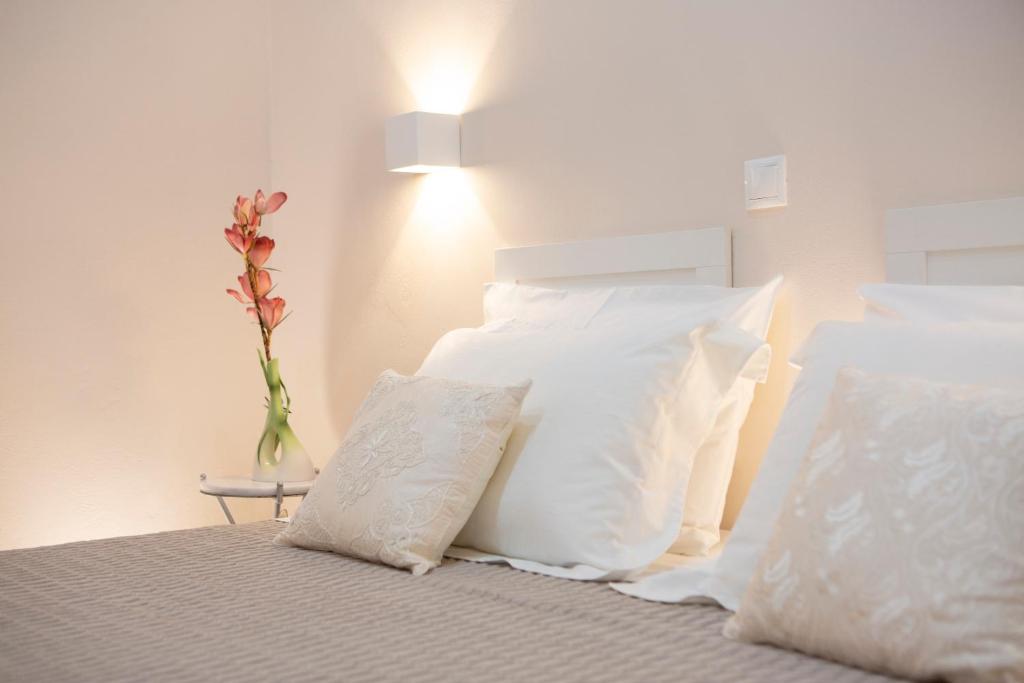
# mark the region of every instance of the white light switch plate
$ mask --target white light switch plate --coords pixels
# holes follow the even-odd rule
[[[787,193],[786,160],[784,155],[779,155],[746,161],[744,165],[744,177],[746,206],[747,210],[787,206]]]

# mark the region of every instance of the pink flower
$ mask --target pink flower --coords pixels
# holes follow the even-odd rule
[[[273,329],[283,321],[284,317],[285,300],[280,297],[269,298],[260,298],[257,304],[264,323],[269,330]]]
[[[242,303],[251,303],[256,299],[263,297],[268,293],[272,287],[272,282],[269,272],[262,270],[256,272],[256,280],[257,290],[254,296],[248,277],[244,274],[237,277],[242,292],[232,289],[227,289],[226,292]]]
[[[268,293],[272,287],[271,277],[268,271],[260,270],[256,274],[256,284],[257,290],[254,297],[249,285],[250,284],[247,278],[240,276],[240,280],[244,283],[243,288],[247,295],[252,299],[262,297]]]
[[[230,245],[238,252],[242,254],[248,252],[252,245],[253,241],[252,237],[244,233],[238,224],[235,224],[231,227],[224,230],[226,238]]]
[[[265,198],[262,190],[257,190],[254,203],[256,213],[260,215],[264,215],[273,213],[279,209],[281,205],[283,205],[287,199],[287,195],[283,192],[274,192],[269,198]]]
[[[251,247],[248,252],[249,258],[253,265],[259,268],[266,262],[275,246],[274,240],[265,236],[260,236],[254,240]]]
[[[241,195],[237,197],[232,210],[234,221],[230,228],[224,230],[226,240],[236,252],[241,254],[246,265],[246,272],[238,277],[239,289],[226,289],[226,293],[246,306],[245,312],[260,324],[264,357],[271,360],[271,333],[287,316],[284,311],[286,301],[281,297],[268,298],[273,286],[270,274],[263,268],[275,248],[275,241],[269,237],[260,235],[262,216],[276,212],[288,200],[285,192],[274,192],[268,197],[259,188],[251,199]]]
[[[254,203],[249,198],[239,195],[236,199],[236,203],[233,209],[233,213],[236,223],[243,229],[249,226],[256,224],[256,213]]]

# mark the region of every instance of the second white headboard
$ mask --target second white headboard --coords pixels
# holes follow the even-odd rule
[[[1024,285],[1024,197],[890,210],[886,212],[886,271],[888,282],[907,284],[992,285]]]

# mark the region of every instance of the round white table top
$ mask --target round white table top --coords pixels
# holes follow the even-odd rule
[[[236,497],[265,498],[275,498],[277,491],[277,484],[273,482],[263,482],[244,477],[209,477],[201,474],[199,487],[201,493],[209,495]],[[297,482],[283,482],[282,496],[305,495],[313,485],[314,480]]]

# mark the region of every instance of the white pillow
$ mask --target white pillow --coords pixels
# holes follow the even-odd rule
[[[661,325],[667,316],[703,317],[709,320],[726,320],[761,339],[765,339],[782,277],[777,277],[762,287],[742,288],[660,285],[612,287],[587,287],[564,290],[494,282],[485,287],[484,312],[486,323],[509,318],[545,327],[569,327],[580,329],[589,326],[632,325],[639,329],[652,324]],[[766,379],[769,355],[761,356],[763,364],[737,380],[724,398],[711,431],[696,453],[685,499],[685,508],[680,532],[669,552],[704,556],[719,540],[721,522],[736,455],[739,432],[750,408],[756,383]]]
[[[582,329],[559,327],[542,329],[497,323],[478,329],[453,330],[437,343],[419,370],[420,374],[501,385],[520,377],[531,377],[534,383],[496,474],[455,545],[561,567],[581,565],[601,570],[589,577],[624,576],[651,563],[671,545],[679,529],[684,493],[696,449],[709,431],[722,398],[751,360],[766,351],[762,341],[725,323],[700,327],[700,322],[677,317],[658,326],[611,325]]]
[[[895,676],[972,682],[1022,680],[1024,672],[1024,457],[1024,392],[937,382],[841,370],[827,411],[790,491],[772,536],[737,613],[726,626],[725,635],[743,640],[770,643]]]
[[[866,305],[865,320],[897,319],[926,323],[957,322],[975,322],[1024,323],[1024,286],[958,286],[879,284],[867,284],[860,287],[859,292]]]
[[[555,289],[501,282],[486,284],[484,290],[484,323],[513,319],[534,323],[540,326],[584,328],[593,323],[608,324],[634,323],[638,320],[661,319],[666,315],[666,308],[671,311],[670,315],[728,320],[742,329],[764,337],[770,322],[775,298],[783,278],[778,276],[761,287],[735,288],[698,285],[656,285]]]
[[[529,386],[528,381],[512,386],[484,386],[427,377],[404,377],[390,370],[382,373],[361,406],[342,444],[321,473],[288,525],[275,539],[275,543],[331,551],[411,570],[413,574],[421,574],[436,566],[475,506],[499,459]]]
[[[802,367],[772,441],[725,548],[714,564],[698,572],[672,571],[635,584],[615,587],[622,592],[655,601],[676,602],[699,596],[710,597],[728,609],[736,609],[768,539],[783,500],[824,411],[839,368],[852,367],[869,372],[898,374],[938,381],[1012,388],[1024,388],[1024,325],[952,324],[927,326],[902,323],[860,323],[826,322],[819,324],[792,362]]]

